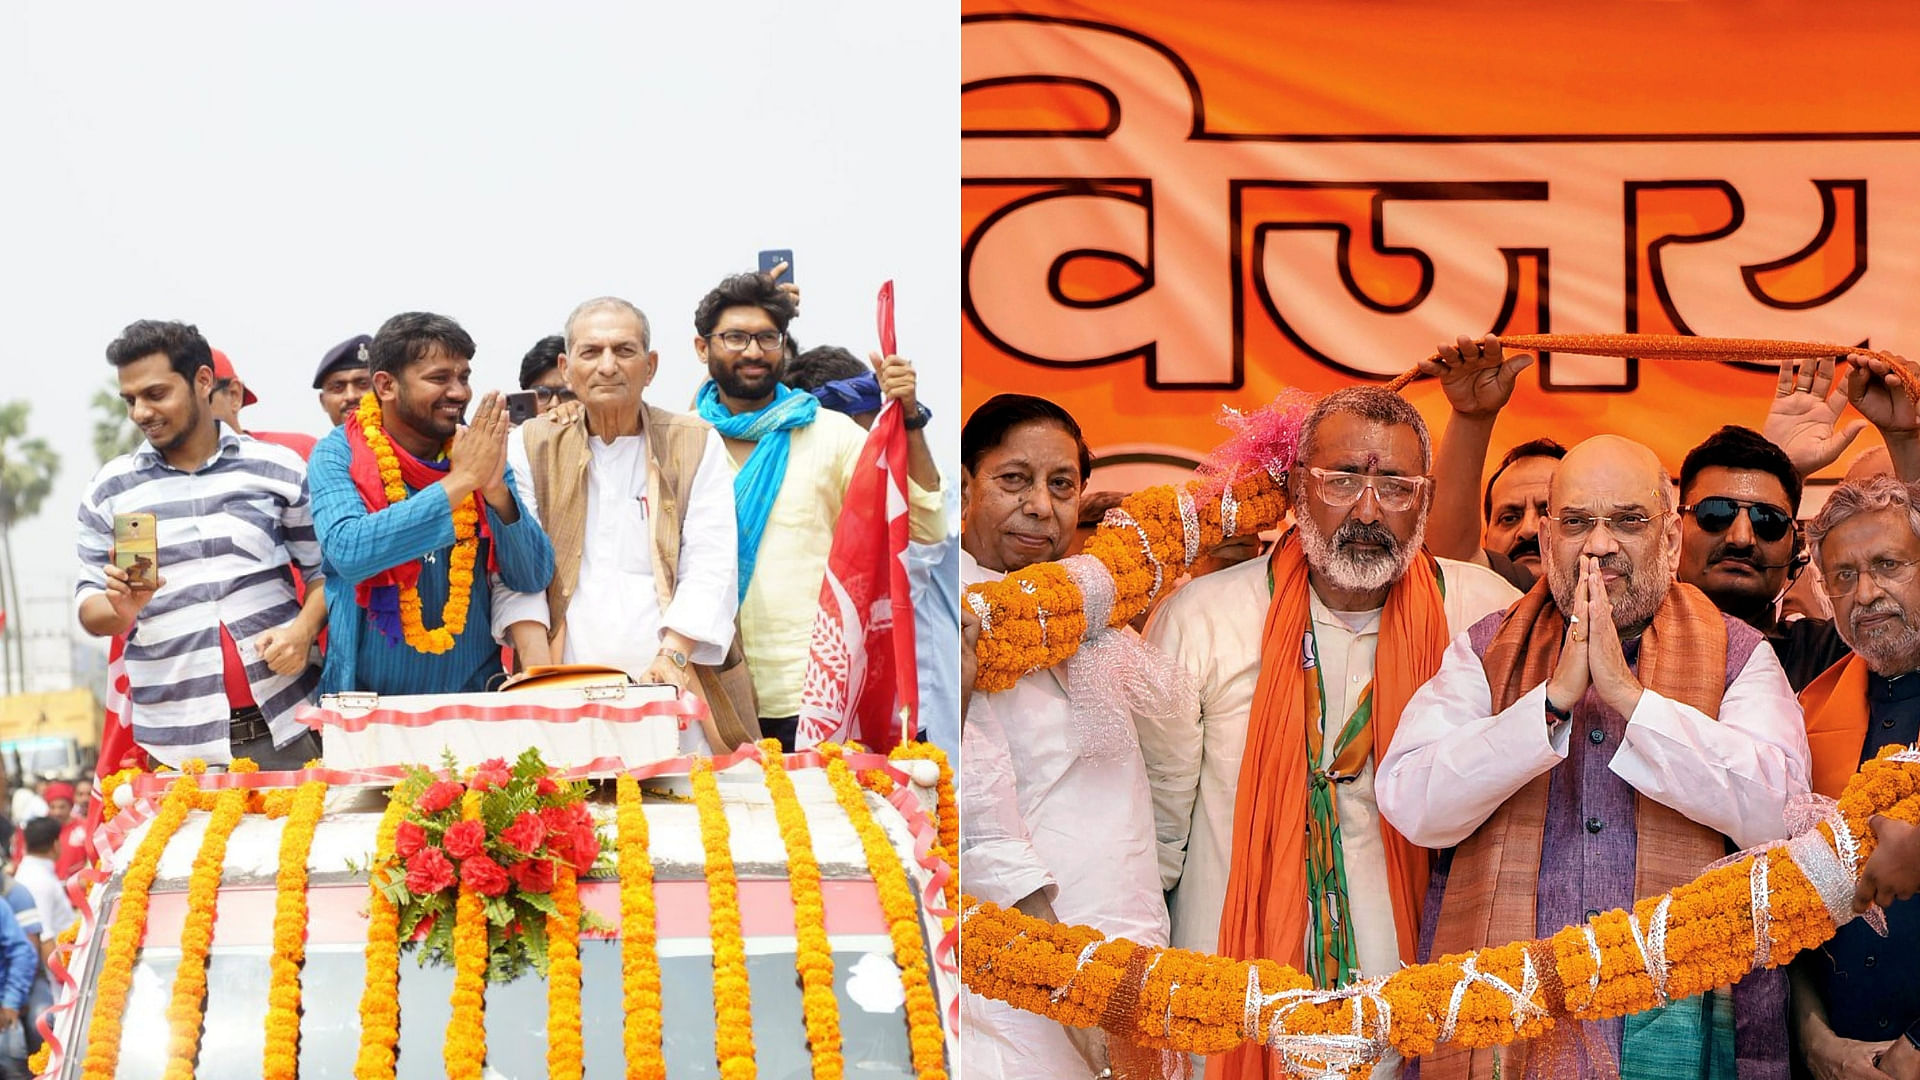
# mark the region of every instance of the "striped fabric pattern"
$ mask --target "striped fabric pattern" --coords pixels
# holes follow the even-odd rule
[[[135,622],[124,651],[135,739],[161,762],[175,766],[195,756],[212,763],[227,763],[230,709],[224,689],[218,627],[224,623],[240,647],[252,693],[279,744],[304,731],[292,714],[318,685],[319,669],[311,667],[296,677],[277,676],[248,644],[257,634],[290,621],[299,614],[289,564],[314,588],[319,584],[320,554],[304,484],[304,462],[287,448],[240,437],[222,424],[218,451],[193,473],[174,469],[149,444],[109,462],[95,475],[79,507],[77,552],[81,566],[74,606],[105,590],[104,566],[110,561],[115,513],[148,512],[156,516],[159,572],[165,583]]]

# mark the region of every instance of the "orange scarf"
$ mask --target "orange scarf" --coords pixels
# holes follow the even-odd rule
[[[1269,958],[1298,969],[1304,964],[1309,915],[1306,893],[1306,830],[1309,771],[1305,731],[1305,681],[1312,673],[1302,668],[1302,642],[1310,620],[1310,586],[1307,563],[1297,535],[1289,536],[1272,556],[1273,592],[1263,636],[1261,665],[1252,703],[1236,797],[1231,864],[1218,942],[1219,953],[1242,959]],[[1415,690],[1437,672],[1450,638],[1436,560],[1422,551],[1415,564],[1390,590],[1382,613],[1375,661],[1372,743],[1376,763],[1385,753],[1404,707]],[[1420,907],[1428,877],[1428,851],[1408,841],[1381,820],[1400,955],[1410,961],[1416,953]],[[1278,1076],[1276,1060],[1255,1043],[1214,1059],[1209,1074],[1225,1080]]]
[[[1811,785],[1814,792],[1837,799],[1849,778],[1858,770],[1869,725],[1867,690],[1868,664],[1857,655],[1852,655],[1832,666],[1802,691],[1799,698],[1804,714],[1812,761]]]
[[[1533,938],[1551,771],[1539,775],[1501,805],[1455,852],[1430,954],[1435,958]],[[1671,586],[1641,638],[1636,671],[1643,687],[1716,718],[1726,683],[1726,633],[1724,617],[1696,587],[1676,582]],[[1532,590],[1511,606],[1482,659],[1496,714],[1550,677],[1557,664],[1565,633],[1565,621],[1543,575]],[[1723,837],[1656,801],[1636,793],[1634,827],[1636,831],[1635,896],[1656,895],[1686,881],[1725,852]],[[1445,1044],[1423,1060],[1423,1080],[1484,1080],[1493,1074],[1493,1052]],[[1503,1052],[1508,1075],[1524,1074],[1526,1045],[1518,1042]]]

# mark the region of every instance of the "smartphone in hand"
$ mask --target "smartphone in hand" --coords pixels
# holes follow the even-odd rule
[[[774,279],[776,285],[794,282],[793,253],[792,249],[769,249],[758,252],[758,269],[763,274],[769,274],[780,264],[785,263],[785,269],[780,276]]]
[[[539,415],[538,395],[534,390],[510,393],[505,396],[506,409],[511,423],[515,425],[521,424]]]
[[[157,550],[156,517],[150,513],[115,513],[114,518],[113,563],[127,573],[130,587],[152,589],[157,585]]]

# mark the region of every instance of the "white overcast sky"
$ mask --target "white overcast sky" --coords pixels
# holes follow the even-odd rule
[[[324,430],[310,376],[327,347],[402,310],[430,310],[456,317],[476,339],[475,387],[513,389],[521,354],[586,296],[620,294],[650,312],[662,366],[649,399],[683,409],[703,373],[692,352],[692,307],[724,274],[751,268],[760,248],[793,248],[804,313],[792,328],[803,345],[842,343],[863,356],[875,345],[874,296],[883,279],[896,279],[900,351],[916,361],[938,451],[950,476],[958,441],[958,11],[944,3],[376,3],[359,0],[297,3],[75,4],[25,0],[0,6],[0,216],[0,309],[7,317],[0,398],[31,397],[33,429],[60,450],[64,469],[42,515],[16,532],[28,617],[58,609],[38,599],[71,594],[74,508],[93,470],[88,399],[112,375],[102,350],[124,324],[145,316],[194,322],[261,397],[242,420],[260,430]]]

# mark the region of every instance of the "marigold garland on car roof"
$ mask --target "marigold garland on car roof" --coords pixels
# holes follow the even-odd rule
[[[767,739],[759,744],[767,787],[771,795],[787,858],[796,933],[796,967],[802,983],[803,1010],[812,1060],[812,1080],[838,1080],[843,1074],[844,1062],[838,1002],[833,989],[835,966],[826,929],[820,867],[814,856],[811,832],[791,778],[786,774],[784,758],[777,740]]]
[[[326,782],[314,779],[297,787],[281,838],[270,971],[262,1073],[265,1080],[294,1080],[298,1076],[301,1005],[301,969],[304,961],[308,919],[307,887],[309,858],[315,830],[325,807]]]
[[[870,873],[878,891],[905,992],[912,1060],[919,1080],[945,1080],[945,1042],[936,999],[931,986],[924,933],[907,870],[882,826],[874,820],[866,804],[864,788],[836,750],[826,752],[828,778],[840,806],[846,813],[862,843]]]
[[[548,939],[548,1080],[581,1080],[584,1056],[581,1003],[582,965],[578,954],[582,911],[576,871],[563,861],[556,866],[552,894],[556,911],[545,920]]]
[[[135,959],[145,937],[152,884],[166,846],[197,802],[198,786],[191,776],[184,776],[171,788],[124,874],[115,918],[107,938],[107,947],[93,993],[91,1020],[86,1041],[87,1055],[82,1068],[83,1080],[112,1080],[116,1076],[121,1049],[123,1016],[132,980]]]
[[[1290,1067],[1305,1072],[1340,1066],[1359,1076],[1388,1045],[1408,1057],[1426,1054],[1443,1042],[1477,1049],[1540,1037],[1560,1021],[1616,1018],[1733,983],[1757,966],[1775,967],[1832,937],[1837,921],[1851,918],[1852,875],[1876,845],[1869,823],[1874,815],[1920,824],[1920,753],[1892,746],[1861,768],[1821,824],[1793,839],[1743,854],[1665,895],[1641,899],[1630,911],[1614,910],[1542,940],[1512,943],[1402,969],[1392,976],[1337,990],[1315,991],[1304,975],[1268,960],[1248,962],[1108,939],[1092,928],[1051,923],[966,897],[963,919],[961,974],[968,989],[1067,1024],[1086,1027],[1106,1023],[1141,1046],[1215,1054],[1252,1040],[1286,1051]],[[1106,1011],[1117,996],[1136,1002],[1116,1021]]]
[[[705,859],[713,952],[716,1054],[722,1080],[753,1080],[757,1074],[750,1007],[751,996],[745,955],[737,879],[730,849],[730,833],[711,760],[703,758],[694,760],[691,775]]]
[[[486,974],[488,963],[488,921],[483,900],[472,884],[463,881],[458,885],[453,932],[454,981],[450,1000],[452,1011],[446,1033],[443,1054],[448,1080],[480,1080],[484,1073],[486,1042],[484,1018]],[[481,791],[467,790],[461,797],[461,820],[480,821]]]
[[[395,852],[396,833],[418,784],[403,781],[390,792],[388,805],[377,828],[375,853],[369,871],[369,921],[366,952],[366,974],[360,1001],[361,1039],[355,1070],[356,1080],[391,1080],[395,1075],[395,1053],[398,1040],[399,910],[381,887],[384,875],[402,873]]]
[[[895,761],[927,760],[935,762],[939,770],[936,793],[936,816],[938,843],[931,852],[948,865],[949,873],[943,886],[943,897],[949,911],[957,912],[959,908],[959,877],[957,860],[959,827],[953,772],[945,751],[933,743],[910,742],[900,744],[888,756]],[[952,930],[955,921],[954,916],[942,917],[943,929]]]
[[[622,991],[625,1018],[623,1031],[627,1076],[633,1080],[666,1080],[662,1039],[661,969],[656,947],[657,929],[648,828],[638,782],[627,774],[617,779],[617,861],[620,884]]]
[[[219,792],[189,879],[186,919],[180,936],[179,957],[167,1012],[170,1031],[164,1080],[189,1080],[195,1073],[207,992],[207,964],[229,836],[245,814],[248,792],[236,787]]]

